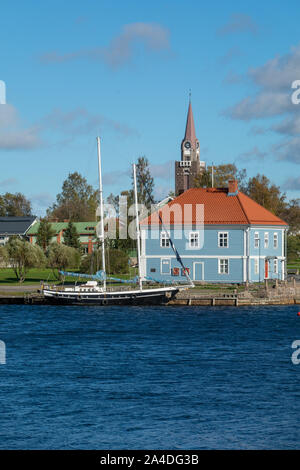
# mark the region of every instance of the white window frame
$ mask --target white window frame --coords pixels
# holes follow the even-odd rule
[[[218,261],[218,274],[223,275],[229,275],[229,259],[227,258],[219,258]],[[224,264],[221,262],[226,262],[225,265],[225,267],[227,262],[227,272],[222,272],[221,267]]]
[[[259,236],[259,232],[255,232],[254,235],[254,248],[259,248],[260,239]]]
[[[278,259],[274,259],[273,262],[273,266],[274,274],[278,274]]]
[[[274,232],[273,237],[273,248],[276,249],[278,248],[278,232]]]
[[[199,249],[200,245],[200,236],[198,231],[193,231],[189,233],[189,249]],[[192,239],[194,239],[193,243],[193,247],[192,244]],[[197,240],[197,243],[194,242]]]
[[[254,274],[259,274],[259,258],[254,258]]]
[[[227,232],[218,232],[218,247],[223,248],[229,248],[229,233]],[[223,245],[220,244],[221,240],[223,241]],[[226,246],[224,243],[225,239],[226,241]]]
[[[266,250],[269,246],[269,232],[264,232],[264,247]]]
[[[165,248],[169,248],[170,246],[170,240],[167,232],[163,231],[160,234],[160,247]]]

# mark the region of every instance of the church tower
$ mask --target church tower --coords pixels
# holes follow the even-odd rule
[[[181,161],[175,161],[175,194],[176,196],[193,187],[194,178],[197,174],[205,169],[205,162],[200,161],[200,145],[196,135],[191,101],[190,99],[188,110],[185,135],[181,143]]]

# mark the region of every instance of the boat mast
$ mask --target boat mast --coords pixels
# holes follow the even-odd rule
[[[105,259],[104,228],[104,221],[103,200],[102,178],[101,163],[100,141],[100,137],[97,137],[98,162],[99,178],[99,184],[100,206],[100,215],[101,233],[100,237],[99,237],[102,242],[101,246],[102,248],[102,269],[104,273],[103,286],[104,290],[106,290],[106,272]]]
[[[135,205],[136,223],[136,228],[137,244],[138,264],[138,268],[139,286],[142,291],[142,285],[141,268],[141,264],[140,243],[140,235],[139,220],[138,207],[137,192],[136,171],[136,166],[137,165],[133,164],[134,188]]]

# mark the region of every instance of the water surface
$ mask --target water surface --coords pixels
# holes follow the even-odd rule
[[[0,339],[6,342],[7,364],[0,367],[0,448],[5,449],[250,449],[279,449],[299,448],[300,367],[291,363],[292,342],[300,337],[300,319],[297,315],[298,307],[223,307],[88,307],[0,306]]]

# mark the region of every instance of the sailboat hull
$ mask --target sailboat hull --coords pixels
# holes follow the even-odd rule
[[[172,287],[170,288],[163,288],[129,291],[93,292],[63,291],[52,289],[43,288],[43,292],[45,300],[52,304],[75,305],[99,305],[103,306],[114,305],[154,305],[165,304],[175,296],[180,289],[176,287]]]

